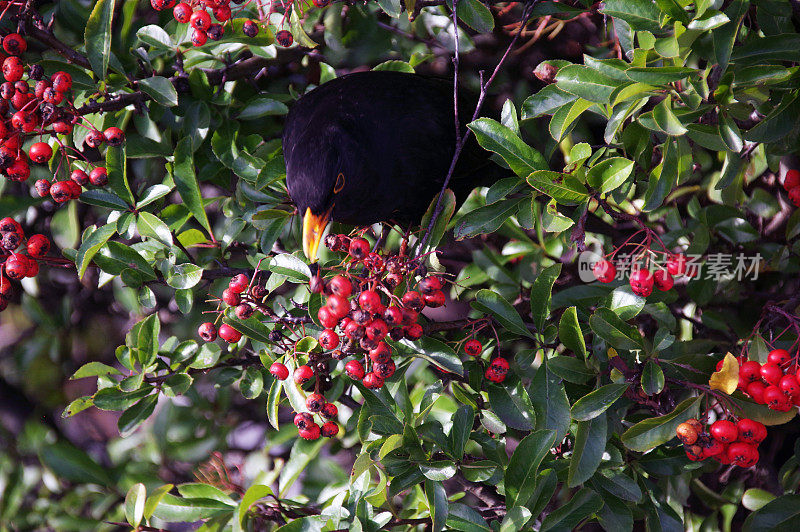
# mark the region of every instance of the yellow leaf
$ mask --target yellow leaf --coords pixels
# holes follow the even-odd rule
[[[609,359],[619,355],[618,354],[617,351],[612,347],[607,350],[607,355]]]
[[[720,390],[727,394],[732,394],[737,388],[739,377],[739,364],[736,358],[728,351],[723,360],[722,368],[711,375],[709,382],[709,386],[713,389]]]

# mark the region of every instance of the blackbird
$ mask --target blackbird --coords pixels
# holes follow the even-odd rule
[[[287,173],[287,185],[290,196],[303,216],[303,246],[306,255],[312,262],[329,221],[362,226],[382,221],[407,226],[417,223],[443,185],[454,154],[456,142],[452,81],[419,75],[389,71],[370,71],[349,74],[327,82],[299,98],[288,114],[282,141]],[[498,178],[501,170],[471,136],[462,152],[449,185],[460,203],[475,186]],[[459,90],[459,115],[462,131],[474,112],[476,100],[469,92]]]

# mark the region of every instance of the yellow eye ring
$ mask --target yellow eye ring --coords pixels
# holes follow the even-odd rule
[[[338,194],[344,186],[346,181],[344,175],[341,173],[339,173],[333,190],[334,194]]]

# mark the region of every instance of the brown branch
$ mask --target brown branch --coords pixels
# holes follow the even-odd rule
[[[51,49],[66,58],[69,62],[90,70],[91,65],[87,57],[67,45],[56,38],[49,26],[45,24],[41,16],[35,9],[35,0],[27,0],[25,4],[20,10],[17,15],[23,23],[27,35],[40,42],[46,45]]]
[[[121,93],[117,95],[107,97],[106,101],[100,102],[95,102],[86,104],[75,110],[78,115],[83,115],[102,112],[116,111],[124,108],[130,105],[141,105],[150,98],[147,95],[139,91],[128,93]]]

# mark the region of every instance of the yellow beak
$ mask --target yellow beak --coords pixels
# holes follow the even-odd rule
[[[317,261],[317,253],[319,245],[323,238],[328,225],[332,208],[321,215],[317,215],[311,212],[310,207],[306,210],[303,221],[303,250],[307,258],[313,262]]]

